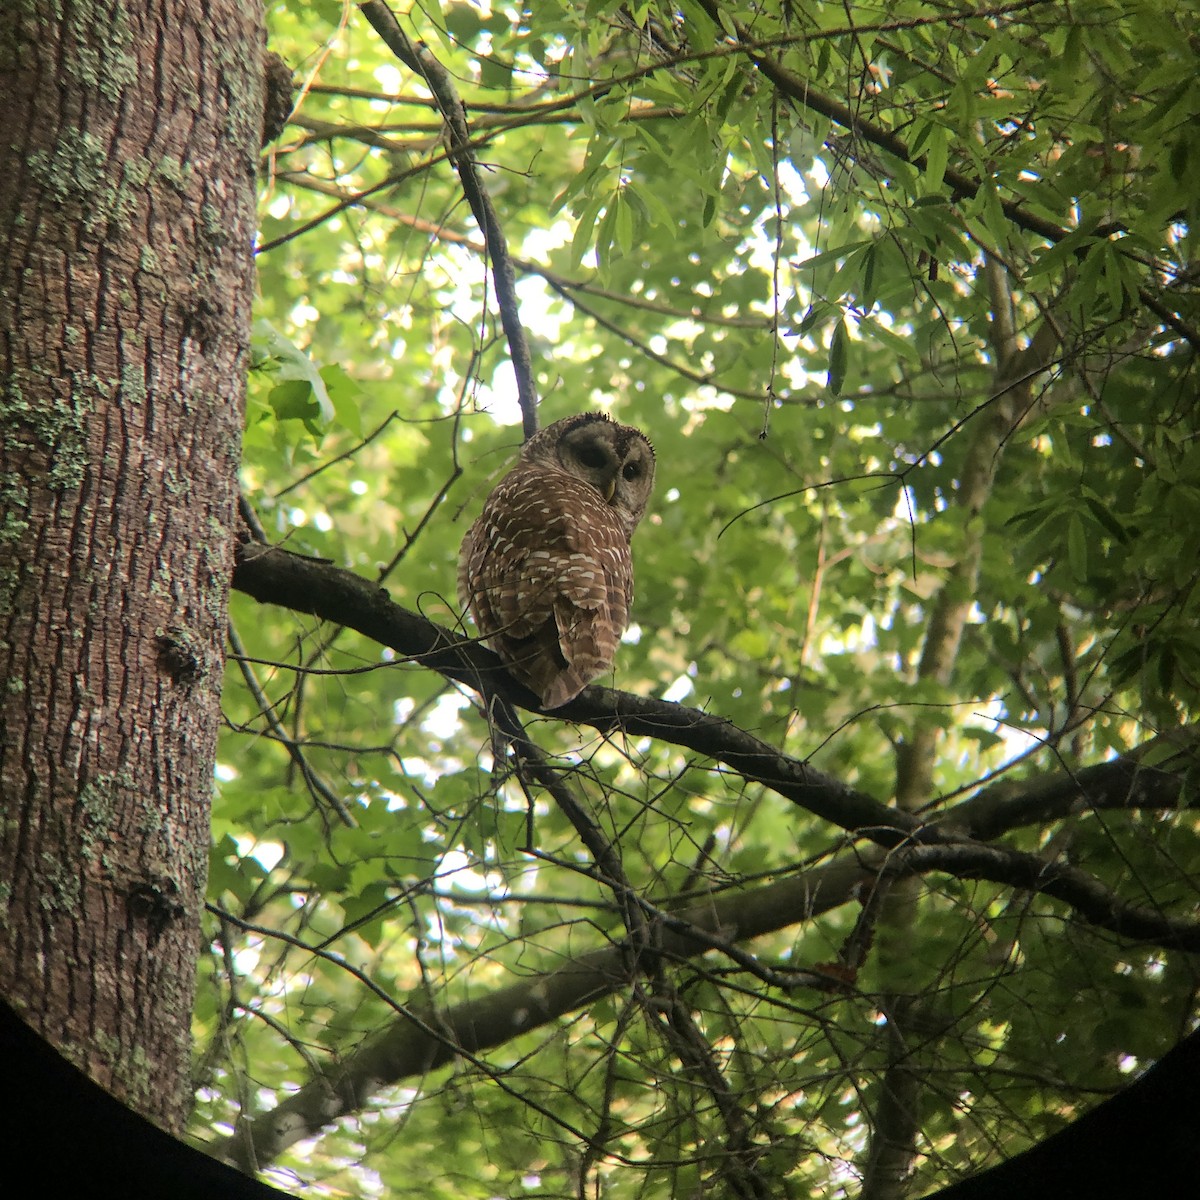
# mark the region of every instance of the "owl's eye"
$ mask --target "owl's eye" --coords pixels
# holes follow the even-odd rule
[[[601,448],[594,445],[585,445],[578,448],[576,452],[577,458],[583,466],[594,469],[603,468],[606,464],[606,457]]]
[[[641,468],[639,464],[635,462],[627,462],[622,469],[622,476],[627,481],[631,481],[637,478],[641,473]]]

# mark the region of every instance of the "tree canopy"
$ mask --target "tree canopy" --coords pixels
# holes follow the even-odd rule
[[[354,1196],[916,1196],[1019,1152],[1121,1086],[1193,1028],[1197,982],[1196,710],[1200,685],[1200,462],[1195,227],[1200,195],[1200,57],[1196,4],[1032,0],[997,5],[769,3],[433,5],[409,9],[288,1],[268,6],[271,47],[297,71],[297,110],[263,163],[257,335],[242,468],[248,530],[234,594],[196,1034],[195,1136],[281,1179]],[[542,712],[474,639],[453,591],[458,543],[529,427],[536,395],[540,422],[595,408],[644,429],[657,449],[657,492],[634,542],[636,604],[615,673],[562,710]]]

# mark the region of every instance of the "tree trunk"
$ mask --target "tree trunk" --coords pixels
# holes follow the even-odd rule
[[[0,165],[0,991],[31,1024],[102,1085],[165,1127],[178,1131],[187,1110],[190,1016],[203,897],[251,299],[255,166],[262,118],[261,11],[242,0],[211,0],[202,6],[153,0],[69,4],[27,0],[0,10],[0,68],[6,94]]]

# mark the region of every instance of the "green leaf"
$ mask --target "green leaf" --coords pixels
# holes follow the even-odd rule
[[[287,419],[293,419],[300,415],[299,409],[303,408],[306,414],[303,419],[311,420],[323,425],[334,419],[334,408],[319,370],[311,358],[265,319],[259,318],[254,322],[253,343],[260,352],[275,362],[277,377],[305,387],[284,387],[278,399],[271,399],[278,414],[280,404],[287,410]]]
[[[572,266],[578,266],[589,249],[595,246],[597,238],[596,224],[604,205],[604,199],[597,196],[590,200],[579,215],[571,243],[571,258]]]
[[[278,420],[298,420],[306,422],[314,421],[320,416],[320,410],[311,384],[306,381],[294,381],[277,385],[268,394],[269,402]]]
[[[1124,524],[1114,513],[1110,506],[1106,504],[1093,492],[1089,488],[1084,488],[1082,493],[1085,502],[1098,522],[1114,537],[1120,542],[1129,542],[1130,535]]]
[[[1077,580],[1086,580],[1088,576],[1088,554],[1087,537],[1084,524],[1078,512],[1071,512],[1067,522],[1067,534],[1068,556],[1072,573]]]
[[[863,279],[860,300],[860,304],[864,313],[869,313],[875,304],[877,279],[877,262],[879,255],[879,242],[872,242],[866,251],[863,261]]]
[[[827,389],[834,397],[841,394],[846,375],[848,354],[848,336],[844,319],[834,326],[830,345],[827,370]]]
[[[931,125],[927,143],[926,159],[924,165],[924,173],[923,186],[928,193],[938,193],[941,188],[948,160],[949,146],[949,138],[945,130],[936,125]]]
[[[822,252],[805,259],[795,265],[797,270],[804,271],[813,270],[831,265],[841,265],[856,252],[864,250],[874,244],[867,240],[858,240],[827,251]]]

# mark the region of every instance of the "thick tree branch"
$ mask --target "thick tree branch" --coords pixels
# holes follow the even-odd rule
[[[845,830],[890,847],[911,840],[947,840],[951,835],[926,826],[918,816],[898,813],[872,797],[736,728],[724,719],[685,706],[591,686],[576,699],[554,711],[553,715],[607,732],[617,728],[630,735],[657,738],[703,754],[731,768],[748,781],[761,783],[803,808]],[[509,677],[496,655],[477,641],[461,637],[395,604],[381,587],[326,562],[294,555],[279,548],[250,544],[241,546],[232,587],[258,600],[343,624],[454,681],[533,712],[543,712],[535,695]]]
[[[1079,869],[1067,865],[1045,862],[1040,856],[1001,847],[965,843],[954,845],[914,847],[901,853],[897,865],[887,867],[904,875],[940,870],[959,878],[981,878],[1033,893],[1040,892],[1063,902],[1090,925],[1111,931],[1123,939],[1193,952],[1200,950],[1200,926],[1194,921],[1174,919],[1153,908],[1126,903],[1092,876]]]
[[[1182,731],[1175,736],[1182,739],[1171,755],[1144,751],[1068,773],[987,788],[947,812],[923,817],[903,813],[754,737],[722,718],[686,706],[594,686],[552,715],[607,732],[617,728],[632,736],[652,737],[719,761],[750,782],[758,783],[840,828],[889,847],[911,842],[949,843],[969,838],[988,840],[1019,827],[1094,809],[1131,808],[1169,809],[1179,805],[1188,755],[1196,753],[1192,734]],[[496,695],[528,711],[541,712],[537,697],[508,676],[496,655],[479,642],[458,635],[396,604],[380,586],[324,561],[295,555],[284,549],[253,543],[241,546],[232,586],[254,599],[344,625],[459,684]]]
[[[361,1107],[382,1089],[464,1057],[482,1067],[476,1056],[628,985],[630,942],[607,945],[569,961],[554,970],[472,998],[444,1010],[432,1009],[425,1000],[413,1007],[394,1002],[398,1015],[393,1023],[279,1105],[249,1122],[238,1135],[209,1147],[212,1153],[240,1164],[269,1163],[294,1142],[316,1135],[326,1124]],[[1200,950],[1200,924],[1169,918],[1153,910],[1123,903],[1093,878],[1074,868],[1047,864],[1035,855],[993,847],[968,845],[916,846],[880,859],[876,864],[845,860],[794,875],[750,891],[734,890],[662,918],[656,948],[665,958],[695,957],[811,920],[869,891],[880,877],[905,878],[934,871],[992,881],[1057,898],[1090,923],[1129,939],[1192,951]],[[821,976],[801,970],[774,984],[791,988],[828,986]],[[344,966],[329,950],[313,951]],[[264,937],[280,936],[275,931],[254,927]]]
[[[1128,809],[1170,810],[1185,800],[1190,808],[1200,805],[1200,796],[1186,794],[1184,787],[1187,772],[1200,758],[1200,727],[1189,726],[1164,736],[1174,741],[1176,749],[1165,757],[1148,753],[1152,746],[1162,751],[1161,738],[1132,753],[1108,762],[1014,782],[1003,781],[987,787],[945,813],[941,822],[974,840],[989,841],[1016,828],[1043,824],[1075,814],[1099,810]]]

